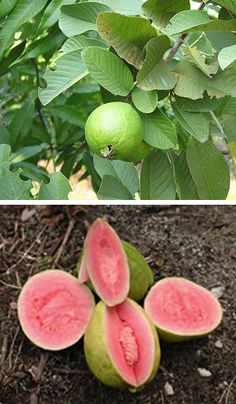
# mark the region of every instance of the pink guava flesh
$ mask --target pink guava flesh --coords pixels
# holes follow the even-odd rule
[[[127,383],[133,386],[143,385],[149,378],[153,368],[155,347],[152,332],[148,321],[144,314],[127,299],[125,302],[114,307],[107,308],[105,320],[106,328],[106,335],[109,353],[113,364],[117,371]]]
[[[208,333],[216,327],[220,323],[222,316],[222,309],[220,304],[216,298],[208,291],[204,288],[190,281],[183,278],[168,278],[158,282],[152,287],[145,300],[145,310],[153,321],[155,325],[161,329],[174,334],[183,335],[203,335]]]
[[[126,299],[129,291],[129,278],[130,274],[126,255],[124,251],[120,240],[114,230],[102,219],[97,219],[92,225],[89,230],[85,240],[85,247],[84,251],[86,263],[86,267],[90,278],[97,293],[104,302],[109,306],[113,306],[122,302]]]
[[[78,280],[73,276],[61,270],[48,270],[32,276],[24,286],[20,294],[18,302],[18,316],[23,330],[29,339],[35,344],[45,349],[54,350],[59,350],[70,346],[77,342],[85,332],[94,308],[94,299],[92,294],[86,286],[80,284]]]

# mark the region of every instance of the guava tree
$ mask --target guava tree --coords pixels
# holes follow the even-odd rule
[[[185,199],[226,199],[236,158],[236,2],[232,0],[203,1],[175,0],[117,0],[43,1],[13,0],[8,2],[0,1],[1,30],[0,37],[1,77],[0,84],[7,96],[3,101],[3,119],[8,123],[0,128],[0,142],[9,145],[12,151],[4,152],[7,146],[1,146],[0,159],[5,162],[5,174],[0,172],[0,184],[8,174],[24,185],[33,180],[45,188],[44,199],[53,199],[54,190],[50,191],[51,177],[36,163],[42,158],[52,160],[55,166],[61,166],[60,180],[65,188],[63,195],[56,195],[66,199],[69,185],[67,179],[83,167],[85,177],[91,174],[93,187],[99,199],[141,199],[146,200]],[[100,105],[114,102],[129,103],[142,120],[142,140],[150,150],[143,160],[129,162],[117,159],[108,149],[101,148],[100,153],[90,148],[85,140],[85,125],[89,115]],[[131,129],[124,139],[128,143],[133,134]],[[33,196],[28,197],[40,198],[40,191]],[[56,183],[57,190],[62,188]]]

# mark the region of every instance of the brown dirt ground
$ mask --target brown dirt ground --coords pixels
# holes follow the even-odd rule
[[[236,207],[202,207],[198,206],[166,207],[116,207],[88,206],[86,208],[76,207],[27,207],[1,207],[0,214],[0,404],[75,404],[88,402],[98,404],[134,403],[203,404],[236,403],[235,353],[236,339],[236,311],[235,306],[236,286],[235,277],[236,243]],[[70,223],[74,227],[56,266],[73,272],[80,253],[88,224],[99,216],[105,216],[121,237],[135,244],[143,253],[153,269],[156,280],[173,275],[186,277],[210,289],[220,287],[222,294],[220,300],[224,309],[224,317],[222,325],[208,338],[191,342],[168,345],[162,343],[162,361],[160,370],[155,380],[142,391],[135,394],[124,391],[118,391],[108,388],[95,379],[88,369],[84,359],[82,341],[67,350],[52,353],[41,350],[28,341],[20,329],[17,317],[16,304],[20,288],[30,275],[44,269],[51,268]],[[173,386],[174,396],[167,396],[164,388],[166,381]],[[199,376],[197,368],[204,368],[212,372],[209,378]],[[222,349],[214,345],[219,339],[222,344]]]

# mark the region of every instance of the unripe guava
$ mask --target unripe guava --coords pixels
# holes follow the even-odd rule
[[[109,309],[101,300],[97,305],[84,337],[84,348],[86,360],[89,367],[92,372],[102,383],[115,388],[122,388],[127,387],[134,391],[152,381],[156,374],[160,363],[160,349],[158,337],[155,328],[144,312],[143,308],[131,299],[128,299],[123,303]]]
[[[122,102],[112,102],[110,103],[104,104],[95,109],[88,118],[85,127],[85,134],[86,140],[89,146],[96,155],[107,158],[128,161],[134,161],[140,159],[135,157],[134,160],[131,160],[137,151],[141,147],[140,155],[143,155],[145,147],[141,146],[143,139],[143,128],[142,121],[139,115],[130,104]]]

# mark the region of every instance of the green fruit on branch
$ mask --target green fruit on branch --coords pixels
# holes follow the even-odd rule
[[[142,121],[139,115],[130,104],[122,102],[111,102],[100,106],[93,111],[86,122],[85,131],[86,140],[89,146],[96,155],[106,158],[128,161],[134,161],[138,160],[147,154],[149,147],[144,144],[142,146],[143,138],[143,128]]]
[[[159,336],[165,341],[174,342],[203,337],[211,333],[214,329],[218,327],[222,319],[222,308],[219,302],[209,291],[193,282],[183,278],[172,277],[161,280],[154,285],[149,292],[145,300],[144,306],[145,310],[157,328]]]
[[[156,374],[160,363],[160,349],[158,337],[155,328],[145,313],[142,307],[132,300],[128,299],[119,305],[109,308],[102,301],[98,303],[95,309],[84,338],[84,350],[87,363],[92,372],[102,383],[115,388],[122,388],[127,387],[134,391],[139,389],[146,384],[152,381]]]

